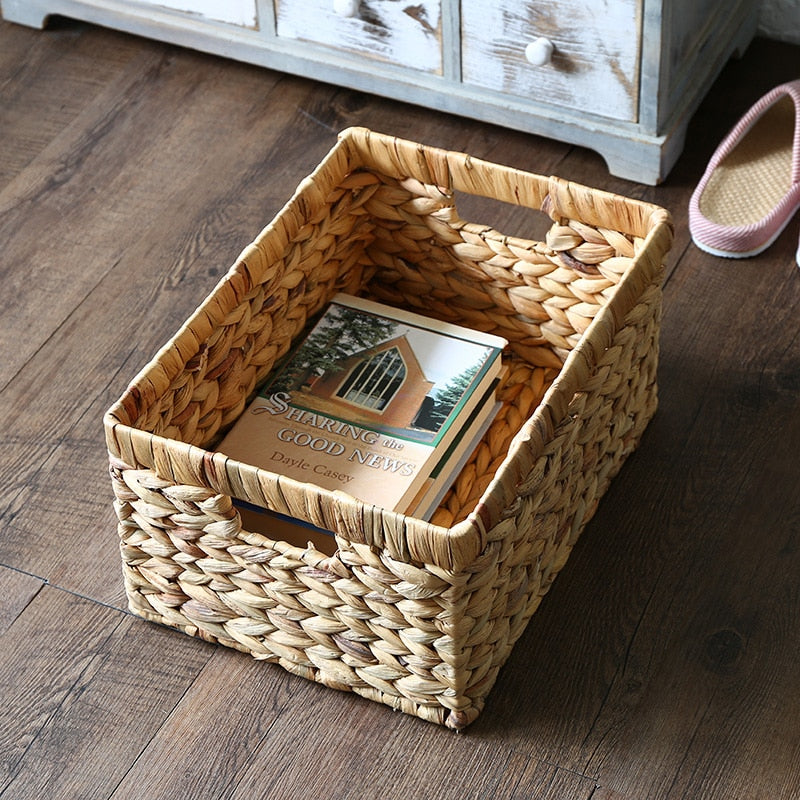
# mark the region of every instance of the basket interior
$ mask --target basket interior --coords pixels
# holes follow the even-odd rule
[[[542,241],[504,235],[490,226],[467,222],[459,217],[454,192],[412,177],[394,178],[364,164],[336,175],[327,170],[308,179],[274,221],[255,240],[172,342],[156,357],[118,405],[115,417],[124,422],[124,409],[133,428],[210,451],[240,415],[274,365],[339,290],[502,336],[510,342],[505,381],[498,394],[504,406],[430,521],[445,529],[464,519],[476,505],[506,455],[512,438],[536,409],[570,353],[599,310],[609,301],[643,241],[633,236],[580,222],[549,211],[553,221]]]
[[[554,222],[542,241],[508,236],[485,224],[465,222],[459,215],[454,195],[412,179],[400,181],[365,170],[356,179],[363,182],[371,235],[365,238],[362,258],[363,276],[358,292],[385,303],[506,337],[510,341],[505,379],[497,394],[503,408],[459,475],[430,522],[446,529],[466,518],[482,496],[508,452],[513,437],[538,406],[566,358],[601,307],[609,300],[634,254],[634,240],[615,233],[601,233],[573,221],[573,228],[567,220]]]

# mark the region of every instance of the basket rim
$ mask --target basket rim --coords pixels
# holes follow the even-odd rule
[[[214,316],[212,304],[222,294],[233,308],[260,278],[249,271],[247,255],[260,248],[267,264],[289,242],[277,221],[286,216],[301,218],[314,197],[331,190],[329,173],[339,181],[356,169],[366,167],[398,179],[413,177],[426,183],[534,208],[545,206],[552,219],[573,219],[601,227],[610,209],[625,209],[631,230],[620,231],[644,239],[641,248],[620,280],[612,298],[599,311],[568,356],[537,409],[513,439],[508,452],[478,504],[466,519],[448,528],[367,504],[339,491],[329,491],[312,484],[302,484],[310,523],[329,528],[337,522],[321,509],[333,509],[336,515],[370,521],[371,530],[385,531],[382,543],[364,533],[363,544],[387,546],[392,556],[458,573],[474,561],[486,547],[487,534],[514,502],[515,489],[555,431],[582,379],[591,371],[647,285],[656,280],[673,237],[670,213],[658,206],[561,179],[539,175],[360,128],[348,128],[340,134],[336,144],[273,219],[242,253],[197,309],[136,376],[121,397],[104,413],[103,422],[109,456],[134,468],[150,468],[162,479],[202,486],[218,493],[253,501],[252,492],[269,490],[272,499],[291,478],[241,463],[221,453],[142,430],[130,423],[134,409],[159,398],[159,387],[176,378],[201,351],[202,343],[221,321]]]

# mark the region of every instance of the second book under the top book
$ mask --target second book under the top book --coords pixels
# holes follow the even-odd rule
[[[503,338],[434,320],[360,298],[338,294],[309,333],[276,370],[219,446],[220,452],[245,463],[331,490],[342,490],[365,502],[405,513],[412,513],[439,460],[452,446],[468,420],[473,428],[476,415],[488,419],[495,409],[493,389],[501,369],[501,353],[507,343]]]

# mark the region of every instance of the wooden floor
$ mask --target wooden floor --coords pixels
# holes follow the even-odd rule
[[[729,64],[690,127],[688,148],[667,182],[655,189],[609,177],[601,158],[588,151],[84,25],[61,21],[42,33],[0,22],[0,488],[0,798],[367,798],[762,799],[800,798],[800,272],[794,263],[799,221],[795,220],[766,255],[732,263],[703,254],[689,242],[686,211],[689,195],[714,147],[728,127],[764,90],[800,74],[800,48],[757,40],[741,60]],[[131,617],[125,608],[101,423],[102,414],[333,144],[337,130],[356,124],[645,199],[669,208],[677,226],[665,291],[659,412],[512,654],[479,720],[461,736],[350,695],[305,682],[274,667]],[[530,228],[530,212],[475,203],[475,212],[510,234]]]

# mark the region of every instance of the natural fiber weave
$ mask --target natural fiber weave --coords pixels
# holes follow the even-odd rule
[[[126,588],[133,613],[278,663],[291,672],[457,729],[475,720],[505,660],[625,458],[632,452],[655,409],[662,262],[672,240],[668,214],[654,206],[357,129],[350,129],[274,220],[245,251],[196,313],[146,367],[105,418]],[[502,410],[430,524],[230,460],[212,448],[243,409],[274,364],[337,290],[354,293],[504,336],[511,341]],[[454,197],[460,190],[548,211],[554,222],[543,243],[508,237],[458,218]],[[331,557],[243,530],[231,496],[286,513],[337,532],[338,552]]]

